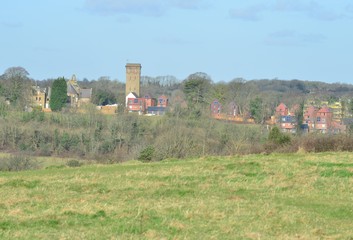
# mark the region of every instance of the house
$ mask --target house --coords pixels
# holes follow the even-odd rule
[[[163,95],[162,94],[159,98],[158,96],[157,106],[160,107],[168,107],[169,103],[169,100],[167,96]]]
[[[151,97],[151,95],[150,94],[146,94],[144,95],[145,103],[145,108],[148,109],[150,107],[156,106],[156,99]]]
[[[145,113],[146,108],[145,107],[145,99],[143,98],[128,98],[127,103],[127,108],[129,112],[139,112],[137,113],[141,114]]]
[[[137,112],[140,114],[145,114],[145,113],[153,115],[162,115],[166,112],[169,101],[167,96],[163,95],[158,98],[158,101],[150,95],[145,93],[144,97],[138,97],[134,92],[130,92],[126,97],[126,107],[128,112]]]
[[[285,116],[287,116],[289,112],[288,108],[284,103],[280,103],[276,108],[275,113],[276,117]]]
[[[146,105],[145,98],[140,98],[134,93],[132,92],[127,95],[127,108],[128,112],[137,112],[140,114],[144,114],[146,109]]]
[[[276,107],[275,112],[275,121],[279,126],[282,131],[285,132],[295,133],[297,129],[297,125],[298,125],[297,119],[295,116],[295,114],[290,114],[289,109],[284,103],[281,103]],[[294,105],[293,112],[297,111],[296,110]],[[273,122],[273,121],[274,120],[270,121]]]
[[[128,99],[134,99],[139,97],[135,94],[136,93],[131,92],[130,93],[126,95],[126,100],[125,98],[126,102],[125,100],[126,104],[126,107],[129,108],[128,106],[129,104]]]
[[[34,107],[38,106],[39,107],[42,109],[43,109],[47,107],[46,100],[47,102],[47,92],[46,88],[41,88],[38,86],[32,86],[32,98],[31,105]]]
[[[280,120],[280,127],[283,132],[295,133],[297,129],[297,124],[298,124],[297,120],[295,116],[288,115],[286,116],[281,116],[279,122]]]
[[[147,107],[147,113],[153,115],[164,115],[167,110],[167,108],[169,104],[169,100],[167,96],[163,95],[161,95],[160,97],[159,95],[157,102],[157,107],[156,105],[152,105]],[[148,101],[148,99],[145,100]]]
[[[238,110],[237,106],[233,100],[232,103],[231,101],[228,105],[228,109],[227,107],[228,112],[227,113],[228,117],[233,117],[233,118],[237,117],[238,113],[237,115]]]
[[[307,107],[303,114],[303,124],[306,124],[308,132],[315,130],[315,128],[317,116],[318,109],[312,105],[308,106],[310,107]]]
[[[91,101],[92,93],[92,88],[88,89],[83,89],[79,86],[75,75],[73,75],[71,79],[68,81],[67,82],[67,90],[68,102],[71,107],[79,107],[82,105]]]
[[[329,132],[330,128],[332,124],[333,113],[332,113],[331,109],[326,106],[324,106],[317,112],[316,119],[315,129],[320,132],[325,133]]]
[[[222,109],[222,105],[216,98],[211,104],[211,115],[214,116],[220,116]]]

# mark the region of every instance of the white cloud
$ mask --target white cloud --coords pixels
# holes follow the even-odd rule
[[[156,0],[85,0],[85,7],[93,12],[97,12],[97,13],[110,15],[113,14],[135,14],[150,15],[157,16],[161,15],[164,11],[164,5],[162,1]]]
[[[182,9],[198,9],[202,8],[206,6],[206,0],[173,0],[169,1],[163,0],[85,0],[84,4],[85,8],[93,12],[107,15],[120,14],[146,15],[149,16],[160,16],[169,10],[173,8]]]
[[[312,44],[317,44],[323,42],[326,38],[325,36],[321,34],[309,33],[299,33],[295,31],[289,30],[283,30],[275,32],[274,32],[268,35],[268,36],[265,41],[266,45],[285,46],[302,46]]]
[[[235,19],[239,19],[247,21],[257,21],[261,19],[261,13],[267,10],[268,7],[266,5],[260,4],[259,5],[255,5],[244,8],[234,8],[229,11],[230,17]]]
[[[298,12],[306,12],[315,10],[318,6],[318,4],[314,1],[310,1],[303,2],[299,0],[278,0],[274,3],[273,8],[273,9],[279,11]]]
[[[343,17],[343,15],[341,14],[336,13],[333,9],[328,9],[324,6],[320,4],[316,1],[312,1],[290,0],[277,0],[273,7],[274,12],[275,11],[288,12],[295,12],[302,13],[309,17],[319,20],[328,21],[333,21]]]
[[[2,27],[11,28],[20,28],[24,25],[22,23],[18,22],[1,22],[0,25],[4,26]]]
[[[262,4],[254,5],[244,8],[235,8],[231,9],[229,13],[232,18],[245,20],[250,21],[256,21],[261,20],[262,16],[266,13],[272,12],[282,12],[303,14],[304,15],[311,18],[324,21],[333,21],[344,17],[344,14],[338,13],[333,9],[328,9],[323,5],[316,1],[289,0],[276,0],[271,2],[266,5]]]
[[[205,1],[201,0],[174,0],[170,2],[172,2],[172,6],[175,7],[183,9],[198,9],[203,8],[208,5],[207,4]]]

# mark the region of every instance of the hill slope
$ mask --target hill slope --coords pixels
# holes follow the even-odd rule
[[[0,239],[162,239],[233,239],[237,238],[254,239],[285,239],[292,238],[307,239],[331,237],[336,238],[344,238],[353,237],[352,223],[353,215],[353,160],[353,153],[325,153],[323,154],[257,155],[226,157],[213,157],[180,161],[170,161],[148,164],[130,162],[122,165],[94,165],[77,168],[51,169],[14,173],[0,173]]]

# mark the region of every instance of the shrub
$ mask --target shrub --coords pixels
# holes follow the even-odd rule
[[[290,143],[291,139],[289,135],[286,134],[281,132],[279,128],[276,125],[275,127],[271,129],[270,134],[269,132],[268,140],[276,144],[282,145]]]
[[[305,151],[310,152],[317,152],[338,151],[353,151],[353,138],[350,137],[345,135],[325,135],[319,134],[317,135],[313,134],[315,135],[310,135],[301,137],[300,142],[300,147],[304,149]]]
[[[71,160],[70,160],[65,164],[69,167],[79,167],[83,164],[77,160],[73,159]]]
[[[37,161],[28,156],[23,155],[19,154],[20,155],[11,155],[10,157],[6,158],[0,160],[0,171],[18,171],[29,170],[38,169],[40,165]]]
[[[154,158],[153,157],[155,150],[155,148],[153,146],[149,146],[147,147],[140,152],[140,156],[139,154],[138,160],[143,161],[150,161]]]

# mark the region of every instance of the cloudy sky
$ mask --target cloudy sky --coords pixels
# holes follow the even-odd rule
[[[30,77],[39,80],[64,76],[68,78],[75,73],[79,79],[97,79],[102,76],[108,76],[112,79],[125,80],[125,63],[130,62],[142,63],[142,75],[154,76],[165,75],[173,75],[182,80],[193,72],[206,72],[215,81],[229,81],[237,77],[252,79],[272,78],[353,83],[353,1],[347,0],[173,0],[2,0],[0,10],[0,75],[11,66],[22,66],[30,73]]]

